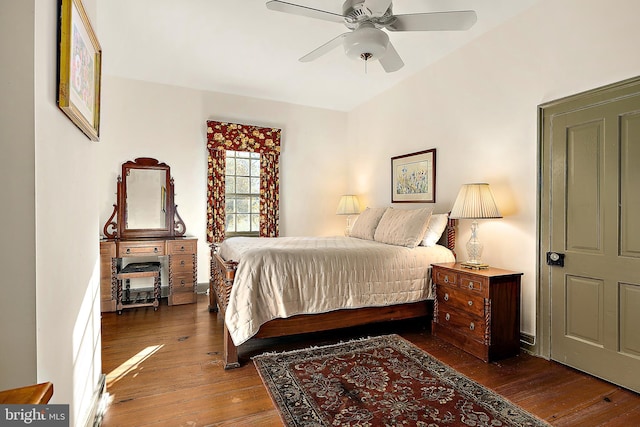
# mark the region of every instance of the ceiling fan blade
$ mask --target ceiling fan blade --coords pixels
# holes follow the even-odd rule
[[[467,30],[473,26],[477,20],[477,15],[475,11],[452,11],[450,12],[441,12],[414,14],[396,15],[396,19],[390,24],[385,27],[391,31],[444,31]]]
[[[283,1],[274,0],[266,2],[266,7],[271,10],[309,17],[339,23],[344,23],[344,16],[330,12],[285,2]]]
[[[404,63],[396,50],[390,41],[387,46],[386,50],[383,56],[379,60],[380,63],[385,71],[388,73],[397,71],[403,67]]]
[[[368,11],[369,16],[374,17],[379,17],[383,16],[390,6],[392,1],[390,0],[365,0],[364,5],[365,10]]]
[[[300,62],[309,62],[314,60],[327,53],[331,50],[341,45],[344,38],[348,33],[343,33],[326,43],[307,54],[299,59]]]

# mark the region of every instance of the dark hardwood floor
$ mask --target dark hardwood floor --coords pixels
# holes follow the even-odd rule
[[[103,426],[253,426],[281,426],[279,417],[249,357],[264,351],[279,351],[313,345],[321,345],[358,337],[386,333],[397,333],[474,380],[494,390],[525,409],[555,426],[640,426],[640,395],[555,363],[523,353],[516,357],[487,364],[431,336],[428,329],[413,322],[403,322],[282,339],[253,340],[240,348],[242,368],[226,371],[222,367],[222,320],[219,313],[208,313],[206,296],[199,294],[197,304],[168,307],[165,301],[155,313],[151,307],[126,310],[119,316],[114,313],[104,313],[102,317],[102,349],[103,371],[107,376],[107,391],[113,399],[103,419]]]

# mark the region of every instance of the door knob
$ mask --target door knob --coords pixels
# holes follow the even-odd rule
[[[548,252],[547,251],[546,256],[547,265],[564,267],[564,262],[565,254],[561,253],[553,252]]]

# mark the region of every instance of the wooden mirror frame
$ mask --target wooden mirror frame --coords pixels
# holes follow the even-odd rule
[[[113,239],[125,239],[184,236],[186,230],[186,226],[177,211],[177,205],[174,204],[174,181],[170,173],[170,168],[167,164],[158,162],[158,160],[152,158],[142,157],[137,158],[133,161],[128,161],[122,164],[122,173],[118,176],[117,183],[117,203],[113,205],[114,209],[112,214],[103,227],[103,232],[106,238]],[[139,169],[162,170],[166,171],[166,202],[165,223],[166,227],[161,229],[126,229],[127,217],[127,193],[126,178],[132,169]]]

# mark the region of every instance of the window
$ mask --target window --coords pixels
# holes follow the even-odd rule
[[[226,150],[225,187],[225,232],[229,235],[259,235],[260,219],[260,154],[251,152]]]

